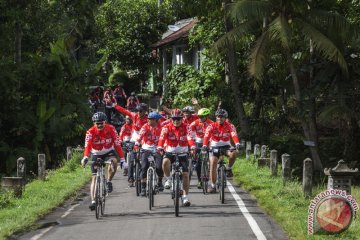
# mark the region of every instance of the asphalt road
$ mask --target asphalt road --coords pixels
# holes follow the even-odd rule
[[[134,189],[127,186],[127,177],[122,176],[121,172],[118,172],[113,181],[114,191],[107,197],[105,215],[98,220],[95,217],[95,212],[88,209],[90,201],[88,193],[89,185],[85,186],[79,193],[77,198],[67,201],[64,205],[57,208],[51,213],[39,220],[34,230],[21,235],[11,237],[10,239],[52,240],[67,239],[65,240],[117,239],[136,240],[140,239],[151,240],[161,240],[165,239],[180,240],[186,239],[207,240],[223,239],[230,240],[273,239],[280,240],[288,238],[278,225],[257,206],[255,199],[229,181],[225,197],[225,204],[221,204],[218,193],[205,195],[195,186],[196,181],[191,182],[189,198],[191,202],[191,207],[180,207],[180,216],[175,218],[173,203],[168,189],[155,196],[155,207],[150,211],[148,207],[148,199],[143,197],[137,197]]]

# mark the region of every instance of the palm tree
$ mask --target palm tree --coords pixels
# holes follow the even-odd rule
[[[306,47],[311,40],[315,53],[326,59],[338,63],[342,71],[343,76],[347,78],[348,72],[347,65],[343,55],[342,42],[352,34],[350,25],[344,17],[334,12],[326,11],[317,1],[281,0],[241,0],[232,4],[229,13],[235,23],[235,27],[216,42],[216,48],[222,49],[231,42],[235,42],[247,34],[252,34],[261,32],[252,51],[250,56],[249,71],[251,75],[257,79],[262,79],[264,72],[264,65],[269,61],[270,49],[277,49],[284,55],[287,61],[294,89],[296,102],[305,139],[314,143],[310,148],[315,170],[322,171],[322,164],[318,153],[317,142],[316,124],[313,119],[305,117],[305,110],[303,102],[302,93],[297,72],[296,64],[293,54],[300,51],[295,44],[300,40],[305,40],[302,45]]]

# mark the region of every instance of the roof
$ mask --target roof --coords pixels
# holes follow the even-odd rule
[[[179,39],[188,37],[190,31],[195,25],[198,21],[196,18],[189,18],[191,19],[186,19],[178,21],[173,25],[179,28],[179,30],[175,31],[169,30],[162,35],[162,39],[159,41],[151,45],[151,47],[156,48],[166,45]]]

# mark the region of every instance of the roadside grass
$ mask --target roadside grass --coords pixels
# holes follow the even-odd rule
[[[0,198],[0,224],[0,239],[4,239],[15,233],[24,231],[32,227],[35,222],[41,217],[48,213],[57,206],[73,195],[90,179],[91,175],[89,171],[84,172],[80,164],[80,154],[74,154],[73,158],[68,161],[64,161],[64,165],[58,169],[48,173],[46,180],[34,180],[26,185],[22,197],[16,198],[10,193],[3,193],[4,198]]]
[[[290,239],[302,240],[303,239],[343,239],[345,240],[360,239],[360,221],[355,217],[349,228],[345,231],[339,234],[328,235],[326,234],[315,234],[312,236],[307,235],[307,226],[308,208],[312,199],[319,193],[326,190],[326,185],[313,187],[313,195],[311,199],[307,199],[303,196],[302,187],[302,183],[298,181],[293,181],[289,182],[284,186],[280,171],[277,177],[271,177],[269,167],[259,168],[250,161],[245,160],[243,157],[237,159],[233,167],[235,181],[239,184],[252,195],[255,196],[258,203],[284,230]],[[360,187],[352,187],[352,196],[356,199],[359,205],[360,195]]]

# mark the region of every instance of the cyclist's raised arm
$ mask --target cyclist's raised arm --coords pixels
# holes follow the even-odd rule
[[[117,104],[115,105],[115,109],[121,113],[122,113],[131,117],[133,120],[134,122],[134,118],[136,114],[136,113],[131,112],[126,109],[122,107]]]
[[[171,109],[170,109],[165,106],[161,106],[165,113],[169,115],[171,115]]]
[[[192,103],[196,112],[200,109],[201,109],[201,107],[198,102],[198,100],[194,97],[190,100],[192,100]]]

